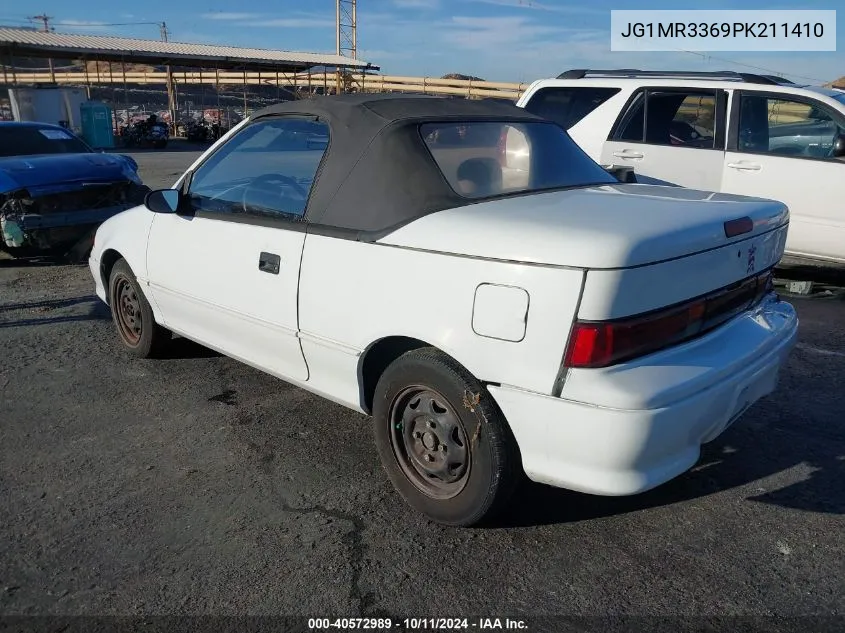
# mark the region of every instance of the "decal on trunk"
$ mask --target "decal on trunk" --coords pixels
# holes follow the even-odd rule
[[[747,252],[747,274],[755,273],[756,264],[755,260],[756,250],[756,246],[752,245]]]

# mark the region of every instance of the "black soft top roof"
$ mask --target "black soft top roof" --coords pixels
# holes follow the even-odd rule
[[[458,195],[450,186],[435,163],[418,130],[420,123],[459,121],[547,121],[511,104],[496,101],[390,94],[344,94],[285,102],[257,111],[250,119],[255,120],[276,115],[312,116],[326,122],[330,129],[330,141],[314,183],[305,213],[305,220],[311,224],[356,232],[356,239],[373,240],[408,222],[433,212],[478,202]]]

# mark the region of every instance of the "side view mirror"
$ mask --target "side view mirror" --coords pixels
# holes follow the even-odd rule
[[[838,134],[833,143],[832,154],[833,157],[841,157],[845,156],[845,134]]]
[[[144,204],[150,210],[156,213],[174,213],[178,210],[180,201],[180,192],[175,189],[162,189],[148,192],[145,197]]]

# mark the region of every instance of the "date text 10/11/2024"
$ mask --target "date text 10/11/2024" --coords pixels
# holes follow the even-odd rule
[[[524,620],[507,618],[480,618],[476,619],[462,618],[406,618],[399,620],[394,620],[390,618],[309,618],[308,625],[309,630],[354,629],[377,631],[400,630],[431,630],[448,631],[471,630],[520,630],[525,631],[529,628]]]

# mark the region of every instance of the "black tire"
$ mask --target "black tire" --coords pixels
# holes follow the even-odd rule
[[[159,356],[171,338],[171,333],[156,323],[149,303],[143,293],[130,267],[123,258],[115,263],[109,278],[109,301],[112,318],[118,333],[118,337],[124,349],[134,356],[141,358],[150,358]]]
[[[394,486],[410,506],[439,524],[468,527],[490,521],[506,506],[523,472],[517,445],[502,413],[483,385],[453,359],[435,348],[427,347],[405,353],[387,367],[377,383],[373,406],[373,419],[375,439],[381,462]],[[440,469],[440,475],[433,475],[426,469]],[[430,405],[431,417],[422,411]]]

